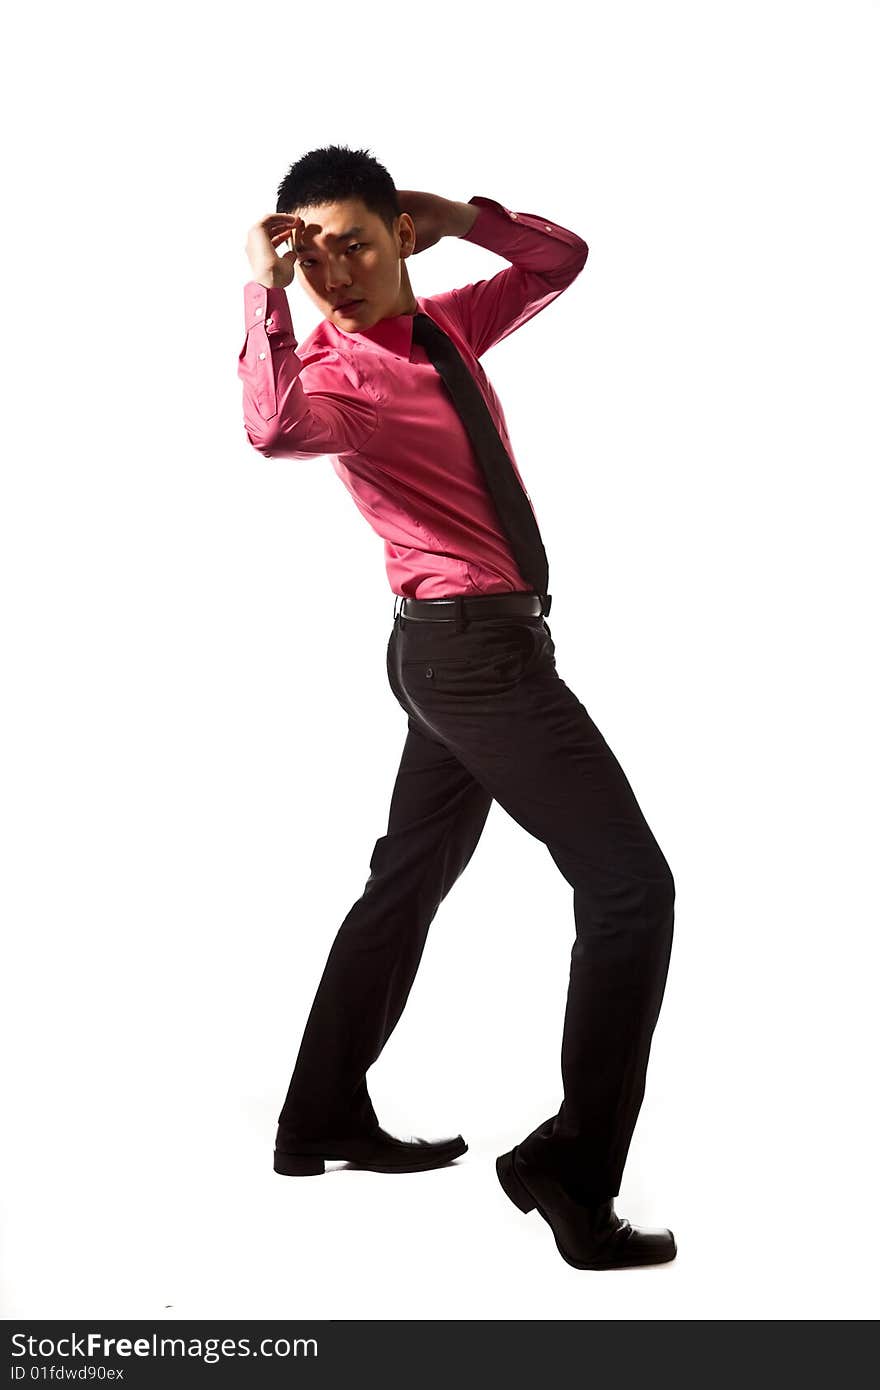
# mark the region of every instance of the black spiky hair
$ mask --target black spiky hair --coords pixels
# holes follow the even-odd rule
[[[308,152],[294,162],[278,186],[276,212],[291,212],[358,197],[369,211],[380,217],[390,232],[401,211],[395,185],[386,168],[366,149],[353,150],[344,145],[328,145]]]

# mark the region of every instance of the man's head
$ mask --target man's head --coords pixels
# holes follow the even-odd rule
[[[293,164],[279,186],[275,211],[301,215],[306,225],[296,244],[303,248],[297,259],[297,278],[326,318],[347,332],[356,332],[390,316],[417,311],[405,262],[415,247],[415,229],[411,216],[400,212],[396,188],[386,169],[368,151],[333,145],[310,151]],[[361,301],[349,309],[340,307],[347,300]]]

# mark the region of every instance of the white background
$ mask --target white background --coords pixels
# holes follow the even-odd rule
[[[876,484],[878,457],[877,3],[620,3],[573,8],[293,6],[46,6],[11,25],[2,98],[7,129],[2,540],[2,749],[5,953],[2,1309],[6,1317],[811,1319],[872,1317],[878,1209],[871,1044],[877,1004]],[[681,1253],[665,1268],[596,1274],[566,1266],[539,1216],[517,1213],[497,1184],[493,1161],[560,1104],[559,1044],[574,924],[570,890],[547,853],[495,805],[472,864],[438,912],[407,1010],[368,1082],[383,1125],[397,1135],[465,1133],[470,1152],[447,1170],[392,1178],[332,1166],[322,1182],[272,1173],[274,1129],[312,996],[337,927],[364,885],[406,732],[383,665],[394,605],[378,540],[326,461],[266,460],[246,443],[236,365],[244,334],[245,238],[294,158],[331,141],[371,149],[400,185],[465,200],[477,193],[575,229],[591,246],[586,270],[559,300],[485,357],[549,551],[557,664],[618,755],[676,878],[676,932],[667,990],[617,1210],[635,1223],[672,1226]],[[485,249],[447,240],[408,263],[417,295],[487,277],[506,263]],[[288,292],[300,341],[317,321],[299,286]]]

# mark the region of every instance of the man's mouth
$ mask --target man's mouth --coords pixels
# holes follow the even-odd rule
[[[349,300],[336,304],[334,307],[336,311],[343,312],[352,309],[365,301],[362,300]]]

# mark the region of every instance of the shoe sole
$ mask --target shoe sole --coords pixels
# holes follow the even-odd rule
[[[417,1162],[399,1165],[376,1164],[348,1159],[343,1155],[330,1154],[319,1157],[311,1155],[297,1155],[275,1151],[273,1167],[275,1172],[287,1176],[314,1176],[324,1174],[326,1162],[345,1162],[351,1169],[384,1173],[405,1173],[426,1171],[446,1165],[466,1152],[469,1146],[465,1143],[445,1154]]]
[[[513,1161],[513,1150],[496,1159],[496,1171],[500,1185],[511,1202],[525,1215],[535,1209],[550,1228],[559,1254],[569,1265],[580,1270],[605,1270],[642,1267],[670,1262],[676,1257],[677,1249],[674,1240],[671,1253],[661,1253],[630,1263],[598,1260],[589,1262],[575,1261],[561,1246],[548,1215],[525,1186],[516,1173]]]

